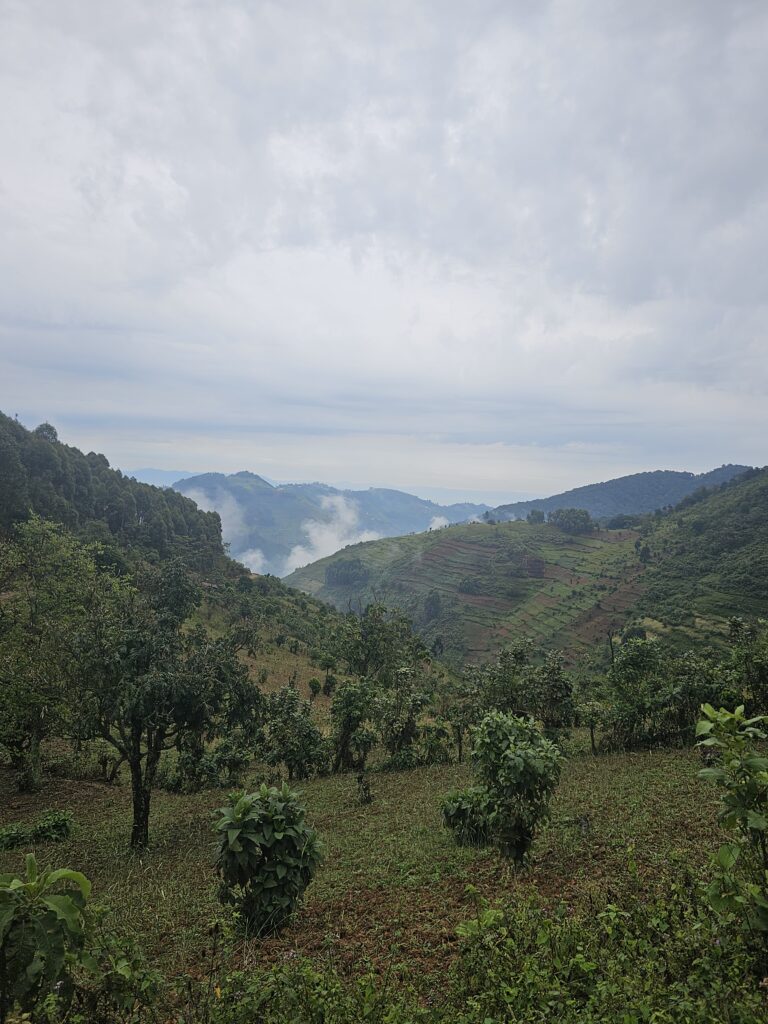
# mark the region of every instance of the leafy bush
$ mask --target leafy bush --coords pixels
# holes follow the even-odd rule
[[[418,743],[418,760],[423,765],[444,765],[453,762],[451,736],[448,726],[440,723],[434,723],[422,726]]]
[[[556,745],[542,735],[531,720],[491,711],[475,731],[472,759],[480,785],[463,794],[453,794],[454,804],[443,803],[444,822],[449,826],[463,829],[465,818],[475,825],[487,818],[489,837],[500,846],[501,852],[519,864],[525,860],[538,826],[547,818],[549,799],[559,779],[562,763],[562,755]],[[457,795],[464,804],[456,804]]]
[[[36,1021],[135,1021],[143,1007],[148,1007],[157,999],[162,979],[158,972],[150,968],[133,940],[118,936],[105,926],[106,912],[88,905],[92,885],[81,873],[67,869],[39,872],[33,854],[26,857],[26,876],[0,875],[0,1022],[4,1023],[16,1007]]]
[[[207,750],[199,745],[194,745],[172,756],[166,755],[158,770],[157,783],[159,787],[168,791],[189,793],[242,784],[244,773],[253,759],[252,753],[237,736],[224,738],[217,746]]]
[[[262,785],[257,793],[232,795],[232,802],[219,810],[220,817],[216,827],[220,837],[217,867],[221,880],[220,899],[236,906],[247,928],[260,937],[278,931],[290,920],[301,896],[313,877],[321,858],[321,847],[316,832],[305,823],[305,810],[296,793],[285,784],[279,789]]]
[[[420,1008],[412,992],[394,979],[381,978],[371,972],[351,982],[344,982],[334,970],[319,971],[308,963],[297,963],[255,973],[238,972],[229,976],[223,984],[220,997],[213,1002],[210,1017],[202,1018],[214,1024],[347,1024],[359,1024],[364,1021],[379,1024],[427,1024],[436,1020],[432,1012]]]
[[[17,848],[38,843],[46,843],[62,841],[70,835],[72,823],[72,813],[68,811],[48,811],[33,825],[28,826],[18,823],[13,823],[0,829],[0,850]]]
[[[473,787],[463,791],[451,791],[442,802],[441,807],[443,823],[454,831],[455,838],[460,845],[473,846],[485,846],[491,841],[490,805],[487,790],[482,787]]]
[[[419,761],[418,752],[414,746],[408,746],[394,752],[384,761],[380,764],[380,771],[387,772],[411,771],[419,766]]]
[[[22,1011],[30,1011],[56,987],[64,999],[73,991],[72,968],[85,954],[88,931],[86,905],[92,886],[82,873],[64,869],[39,873],[35,856],[31,854],[26,857],[26,878],[19,878],[10,874],[0,875],[0,1022],[4,1022],[14,1006],[18,1005]]]
[[[768,738],[763,728],[765,717],[746,718],[743,704],[732,713],[720,708],[718,712],[710,705],[703,705],[704,718],[697,725],[697,735],[704,737],[698,745],[719,752],[719,764],[700,770],[700,777],[713,781],[722,791],[719,823],[734,834],[735,841],[721,846],[713,861],[713,878],[707,890],[709,901],[717,915],[735,915],[748,935],[768,935],[768,757],[758,753],[757,746]]]
[[[647,1021],[665,1022],[752,1024],[765,1019],[766,997],[756,984],[744,984],[750,972],[750,958],[742,942],[707,917],[706,910],[697,900],[696,889],[682,880],[654,901],[634,901],[626,906],[602,902],[585,916],[577,915],[564,904],[548,909],[532,901],[494,908],[481,900],[476,917],[458,928],[462,942],[460,960],[454,972],[450,1004],[461,1009],[437,1018],[455,1024],[514,1021],[518,1024],[542,1024],[545,1020],[568,1024],[636,1024]]]
[[[302,700],[296,689],[290,686],[283,686],[280,691],[269,695],[266,700],[266,727],[263,748],[264,760],[270,765],[285,764],[289,780],[309,778],[313,773],[322,767],[327,758],[327,752],[322,735],[312,719],[309,702]]]

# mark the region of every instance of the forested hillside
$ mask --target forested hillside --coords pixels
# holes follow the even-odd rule
[[[183,557],[190,566],[200,569],[210,568],[223,558],[220,520],[218,514],[201,511],[192,501],[173,491],[138,482],[111,468],[105,456],[92,452],[87,454],[60,441],[54,427],[45,423],[30,431],[16,420],[0,413],[0,530],[6,532],[16,523],[25,520],[31,513],[62,524],[85,539],[99,541],[145,558]]]
[[[663,470],[634,474],[604,482],[587,485],[545,498],[499,506],[486,514],[486,518],[500,521],[524,518],[534,509],[545,513],[564,508],[575,508],[587,510],[594,518],[602,520],[624,514],[632,515],[646,513],[676,505],[685,497],[702,488],[713,488],[744,472],[748,467],[736,465],[726,465],[712,471],[700,474]]]
[[[593,529],[585,534],[570,533],[551,523],[516,522],[452,526],[433,533],[355,545],[293,573],[286,582],[343,608],[361,608],[373,598],[406,610],[423,636],[451,661],[482,658],[498,649],[512,635],[531,635],[545,645],[577,653],[632,625],[651,632],[672,633],[680,644],[701,637],[716,641],[726,633],[728,616],[768,613],[768,472],[753,470],[711,491],[699,491],[670,513],[636,518],[636,530]]]

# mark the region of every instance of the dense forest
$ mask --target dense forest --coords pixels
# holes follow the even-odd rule
[[[45,423],[30,431],[16,420],[0,413],[0,530],[6,531],[32,514],[64,525],[85,539],[99,542],[129,555],[159,560],[180,556],[191,566],[201,569],[212,568],[223,555],[220,520],[216,513],[203,512],[191,501],[176,492],[141,483],[111,468],[104,455],[82,452],[61,442],[54,427]]]

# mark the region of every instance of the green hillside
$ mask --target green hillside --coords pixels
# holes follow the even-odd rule
[[[373,599],[405,609],[427,641],[452,661],[481,660],[515,636],[530,635],[546,646],[565,649],[573,656],[606,640],[608,633],[636,622],[651,632],[666,633],[683,643],[704,636],[710,641],[725,633],[729,616],[766,614],[768,603],[768,470],[752,471],[712,492],[703,492],[689,498],[673,512],[640,520],[637,530],[598,530],[589,535],[571,536],[551,524],[535,525],[523,522],[465,524],[414,536],[355,545],[293,573],[285,582],[343,608],[359,609]]]
[[[486,518],[503,521],[524,518],[534,509],[548,513],[561,508],[577,508],[586,510],[596,519],[608,519],[621,514],[637,515],[671,507],[701,488],[714,488],[746,471],[749,467],[737,465],[726,465],[702,474],[665,470],[638,473],[603,482],[587,485],[545,498],[502,505],[486,514]]]
[[[651,557],[644,583],[644,593],[639,605],[648,627],[670,629],[690,636],[703,628],[724,630],[729,617],[735,615],[750,617],[767,614],[768,608],[768,469],[753,470],[710,494],[698,493],[685,500],[668,516],[653,519],[649,524],[647,539]]]
[[[623,623],[641,592],[643,567],[633,547],[638,535],[632,531],[603,531],[593,536],[569,536],[553,526],[513,522],[498,525],[464,524],[420,535],[355,545],[290,575],[285,582],[334,604],[338,609],[358,608],[375,599],[405,609],[424,637],[452,660],[482,660],[513,636],[529,635],[548,645],[572,650],[590,645],[605,635],[611,626]]]

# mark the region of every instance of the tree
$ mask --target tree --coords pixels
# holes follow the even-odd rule
[[[392,685],[399,670],[403,668],[414,668],[429,657],[423,642],[413,633],[410,620],[400,612],[375,604],[368,606],[362,616],[347,615],[334,638],[335,653],[339,659],[345,661],[351,673],[360,677],[375,680],[387,686]]]
[[[334,756],[333,771],[354,769],[360,771],[364,769],[366,758],[376,739],[375,735],[367,724],[372,717],[374,705],[374,695],[367,681],[348,681],[341,684],[334,697],[330,712],[333,731]]]
[[[68,714],[70,692],[68,685],[76,669],[72,639],[86,619],[92,594],[99,584],[99,574],[93,558],[94,551],[79,544],[60,527],[34,517],[16,528],[12,540],[0,548],[0,636],[0,744],[6,748],[18,773],[18,782],[21,789],[33,792],[41,786],[41,742],[49,736],[63,733]]]
[[[309,778],[317,768],[323,757],[323,746],[322,735],[312,719],[309,702],[302,700],[295,688],[289,685],[266,698],[266,723],[263,755],[268,764],[274,765],[285,764],[289,780]]]
[[[729,637],[731,648],[730,667],[738,687],[742,690],[750,708],[762,713],[768,712],[768,622],[759,619],[757,623],[749,623],[740,618],[732,618],[729,623]]]
[[[418,721],[419,714],[428,703],[429,699],[426,694],[417,690],[413,672],[407,668],[402,668],[397,674],[394,684],[377,695],[375,702],[375,719],[381,735],[383,743],[393,762],[393,766],[408,766],[408,755],[403,756],[406,751],[410,752],[419,734]]]
[[[526,519],[528,523],[537,525],[545,523],[545,514],[543,510],[539,509],[532,509],[527,513]]]
[[[495,661],[477,668],[467,670],[466,677],[475,688],[478,695],[479,720],[483,713],[492,710],[517,713],[528,709],[530,698],[528,680],[533,654],[533,642],[528,638],[522,638],[502,649],[497,656]]]
[[[549,513],[549,522],[563,531],[572,534],[582,534],[592,532],[595,528],[595,524],[587,510],[569,508],[567,509],[556,509]]]
[[[131,776],[133,807],[131,846],[138,849],[147,846],[151,799],[161,755],[165,750],[209,742],[235,728],[255,729],[261,717],[261,698],[238,654],[245,642],[241,634],[231,633],[211,640],[202,628],[184,629],[187,618],[200,601],[199,592],[181,564],[175,560],[158,569],[147,570],[136,583],[113,580],[94,603],[78,638],[77,696],[81,738],[102,737],[127,761]]]
[[[532,684],[530,706],[527,710],[533,712],[542,723],[544,728],[544,735],[557,743],[567,732],[568,728],[574,724],[575,710],[572,683],[564,668],[564,661],[561,652],[549,652],[545,657],[544,665],[534,668],[530,675]]]

